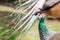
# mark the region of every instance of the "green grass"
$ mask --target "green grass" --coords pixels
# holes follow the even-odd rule
[[[8,40],[9,34],[8,32],[10,31],[10,32],[13,31],[11,30],[12,29],[6,26],[4,26],[3,20],[0,20],[0,40]],[[14,12],[14,13],[20,13],[20,11],[22,11],[24,8],[21,8],[22,9],[16,10],[13,8],[12,7],[6,6],[5,5],[0,5],[0,14],[6,15],[6,14],[9,14],[9,13]],[[9,40],[15,40],[15,37],[17,34],[12,35]],[[12,27],[12,25],[13,23],[11,23],[10,27]],[[9,21],[9,19],[6,22]],[[1,19],[2,17],[0,19]],[[25,7],[26,8],[26,7]]]
[[[34,23],[30,30],[25,34],[20,37],[19,35],[16,39],[17,40],[39,40],[39,36],[38,29],[38,21],[35,22],[37,23]]]
[[[0,5],[0,12],[4,12],[5,14],[5,12],[12,13],[10,12],[18,13],[22,12],[24,9],[24,7],[21,7],[21,8],[17,10],[12,7],[7,6],[3,5]]]
[[[49,29],[57,32],[58,31],[60,31],[60,25],[54,25],[56,26],[48,27]]]

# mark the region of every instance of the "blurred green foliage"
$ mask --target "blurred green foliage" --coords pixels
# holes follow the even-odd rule
[[[0,0],[2,2],[14,2],[16,0]]]
[[[19,1],[19,0],[0,0],[2,2],[10,2]],[[29,1],[27,0],[21,0],[23,2]]]

